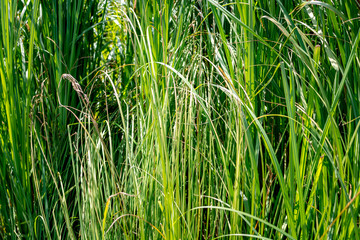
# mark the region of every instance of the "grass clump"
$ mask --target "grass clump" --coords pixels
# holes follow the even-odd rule
[[[360,39],[359,4],[355,1],[283,1],[279,0],[193,1],[127,1],[107,0],[77,1],[73,0],[35,1],[0,1],[0,64],[0,133],[0,238],[141,239],[325,239],[358,239],[360,213],[359,138],[359,43]]]

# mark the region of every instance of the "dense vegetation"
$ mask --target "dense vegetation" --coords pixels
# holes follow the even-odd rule
[[[0,0],[0,239],[7,239],[231,239],[360,239],[360,30],[360,2],[355,0],[322,1],[248,0],[221,1],[211,0],[136,0],[125,2],[118,0]]]

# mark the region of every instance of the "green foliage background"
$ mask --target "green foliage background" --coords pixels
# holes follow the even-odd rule
[[[359,51],[360,29],[360,2],[347,0],[331,1],[237,0],[233,1],[147,0],[128,1],[112,0],[0,0],[0,239],[208,239],[360,239],[360,213],[360,165],[360,70]]]

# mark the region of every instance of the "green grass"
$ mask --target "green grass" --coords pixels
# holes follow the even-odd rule
[[[292,239],[360,239],[360,233],[360,111],[360,64],[359,57],[360,25],[360,6],[357,1],[283,1],[279,0],[191,1],[154,0],[150,1],[91,0],[11,1],[0,1],[0,182],[0,238],[7,239]]]

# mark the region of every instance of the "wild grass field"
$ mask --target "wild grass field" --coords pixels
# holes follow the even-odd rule
[[[289,1],[284,0],[43,0],[0,0],[0,239],[209,239],[360,239],[360,0]]]

